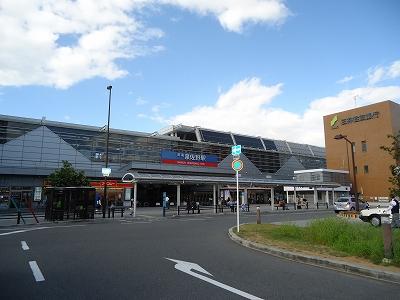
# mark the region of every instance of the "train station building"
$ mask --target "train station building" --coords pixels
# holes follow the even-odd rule
[[[261,204],[273,200],[295,198],[296,188],[312,190],[314,201],[333,198],[335,190],[347,182],[346,176],[331,176],[332,172],[326,171],[325,148],[262,137],[249,136],[191,126],[178,125],[169,127],[153,133],[147,133],[114,129],[110,129],[109,148],[109,166],[112,171],[107,181],[108,199],[117,205],[127,205],[134,196],[140,206],[155,206],[161,204],[163,192],[167,194],[171,203],[183,205],[191,201],[197,202],[201,205],[210,205],[236,198],[235,173],[231,166],[232,160],[231,149],[232,145],[242,145],[242,153],[240,157],[245,166],[240,173],[240,198],[244,202]],[[105,166],[106,132],[99,127],[73,124],[46,120],[0,115],[0,207],[10,207],[10,196],[22,206],[28,201],[38,201],[42,199],[47,176],[62,166],[62,161],[67,159],[77,170],[82,170],[91,181],[91,185],[97,189],[101,198],[104,180],[101,170]],[[308,175],[293,172],[305,169]]]

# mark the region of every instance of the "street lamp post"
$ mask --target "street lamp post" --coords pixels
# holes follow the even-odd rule
[[[354,151],[353,147],[353,143],[348,139],[346,135],[339,134],[334,137],[334,139],[339,140],[343,139],[348,143],[350,144],[351,148],[352,163],[353,175],[353,190],[355,198],[356,206],[356,211],[359,211],[359,203],[357,187],[356,175],[355,168]]]
[[[107,127],[106,144],[106,152],[105,163],[105,167],[108,168],[108,160],[109,140],[109,130],[110,118],[111,98],[111,94],[112,86],[110,85],[111,86],[107,86],[107,90],[109,90],[108,117]],[[107,196],[107,176],[104,176],[104,183],[103,208],[103,218],[105,218],[106,212],[106,208],[108,204],[107,201],[108,201]]]

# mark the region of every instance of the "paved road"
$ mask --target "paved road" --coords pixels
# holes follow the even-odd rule
[[[53,224],[41,229],[41,227],[26,227],[35,230],[10,234],[14,230],[23,230],[24,227],[0,229],[0,265],[1,299],[244,299],[235,293],[214,285],[210,281],[215,281],[263,299],[399,299],[400,286],[293,262],[281,259],[248,249],[234,243],[228,238],[227,229],[235,224],[235,215],[191,215],[177,218],[170,217],[140,216],[135,221],[128,217],[123,220],[108,220],[103,223]],[[274,222],[315,218],[333,214],[329,212],[301,212],[286,214],[279,213],[263,216],[263,221]],[[198,271],[189,270],[190,275],[174,268],[176,263],[165,258],[196,263],[213,275],[207,275]],[[42,274],[45,281],[36,281],[28,262],[37,262],[36,276],[38,280]],[[242,222],[254,222],[255,216],[242,217]],[[30,250],[23,250],[21,241],[25,241]],[[200,275],[208,281],[199,279]]]

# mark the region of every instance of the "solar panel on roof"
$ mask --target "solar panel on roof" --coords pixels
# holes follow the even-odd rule
[[[263,139],[264,144],[266,148],[266,150],[270,150],[277,151],[277,148],[274,142],[275,141]]]
[[[288,147],[286,142],[285,141],[275,140],[274,142],[277,149],[279,151],[283,152],[290,153],[290,149]]]
[[[201,136],[202,134],[203,141],[207,142],[223,144],[233,145],[233,142],[230,134],[217,132],[205,130],[200,130]]]
[[[325,157],[324,156],[326,155],[325,150],[325,148],[321,147],[314,146],[310,146],[315,156]]]
[[[258,138],[249,137],[237,135],[234,135],[235,140],[237,145],[241,145],[245,147],[249,147],[253,148],[264,149],[260,139]]]
[[[296,143],[288,142],[289,146],[294,154],[308,155],[312,155],[311,151],[310,150],[306,144],[300,144]]]

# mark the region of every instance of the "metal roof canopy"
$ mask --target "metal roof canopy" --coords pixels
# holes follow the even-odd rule
[[[237,179],[233,176],[229,177],[196,176],[186,175],[154,174],[133,172],[134,173],[126,173],[122,178],[122,182],[146,182],[150,183],[154,182],[158,183],[162,182],[175,184],[194,183],[214,184],[218,183],[223,184],[235,184]],[[239,178],[240,184],[271,186],[285,186],[308,187],[340,187],[341,185],[333,182],[327,183],[300,182],[292,180],[276,180],[268,179],[250,178]]]

